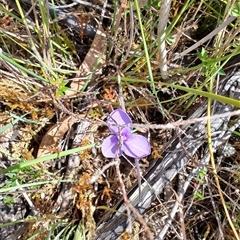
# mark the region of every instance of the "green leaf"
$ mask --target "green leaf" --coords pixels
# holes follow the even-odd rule
[[[240,108],[240,104],[239,100],[235,99],[220,95],[209,92],[207,92],[197,89],[190,88],[177,85],[173,84],[172,84],[161,82],[160,84],[174,88],[179,89],[185,91],[189,93],[191,93],[206,97],[212,99],[220,101],[220,102],[236,106],[236,107]]]
[[[49,160],[58,158],[62,157],[78,152],[85,151],[83,150],[89,149],[95,146],[96,146],[96,144],[93,144],[89,145],[72,149],[64,151],[57,153],[52,154],[45,156],[32,160],[27,161],[17,164],[5,169],[0,169],[0,174],[2,174],[18,169],[16,170],[21,169],[27,167],[32,166],[35,164],[41,163],[46,161]]]
[[[200,199],[203,200],[204,198],[204,197],[201,191],[199,190],[197,190],[194,195],[195,200],[196,199]]]

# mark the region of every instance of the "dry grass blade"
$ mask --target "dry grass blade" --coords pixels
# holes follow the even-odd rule
[[[169,13],[171,5],[172,0],[165,0],[161,2],[161,7],[159,13],[158,33],[158,36],[160,36],[159,43],[159,65],[161,73],[163,79],[166,78],[168,68],[167,63],[167,52],[165,42],[166,35],[165,31],[167,26]]]

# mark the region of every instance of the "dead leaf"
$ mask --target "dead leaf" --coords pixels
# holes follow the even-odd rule
[[[102,66],[106,57],[105,58],[106,48],[106,40],[105,42],[106,36],[101,29],[98,29],[90,49],[87,54],[84,60],[79,69],[79,71],[76,77],[76,78],[80,80],[74,81],[72,82],[70,86],[70,90],[66,91],[66,96],[72,96],[74,95],[81,90],[92,73],[94,72],[94,75],[98,72],[97,69],[100,69]]]
[[[46,133],[41,142],[40,146],[38,150],[37,157],[40,157],[57,152],[59,142],[63,137],[67,130],[71,128],[71,127],[78,119],[72,116],[67,116],[57,123]]]

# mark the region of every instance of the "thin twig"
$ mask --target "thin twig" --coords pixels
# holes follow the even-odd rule
[[[118,98],[120,105],[122,108],[122,110],[126,112],[125,103],[124,99],[122,86],[121,82],[121,78],[119,70],[117,76],[118,81],[118,85],[119,91]]]
[[[122,191],[124,202],[126,206],[128,217],[128,231],[132,231],[131,230],[132,221],[130,211],[132,211],[134,215],[138,220],[143,227],[147,235],[149,240],[154,240],[153,236],[147,224],[143,218],[133,206],[130,202],[128,198],[127,194],[123,180],[121,176],[121,171],[120,173],[119,165],[116,165],[116,172],[118,176],[120,184],[120,186]]]
[[[224,240],[224,236],[221,222],[220,221],[220,220],[217,208],[216,209],[216,205],[213,197],[212,190],[212,186],[210,186],[210,184],[207,178],[204,179],[206,180],[209,193],[209,194],[213,208],[216,220],[217,220],[218,226],[218,231],[219,229],[221,239]]]
[[[137,128],[156,129],[174,129],[180,126],[193,124],[198,122],[210,120],[227,117],[235,116],[240,115],[240,110],[236,110],[236,111],[227,112],[220,114],[216,114],[212,116],[207,116],[199,118],[187,119],[189,120],[183,120],[175,122],[164,124],[131,124],[131,126]]]
[[[181,231],[182,237],[183,240],[187,240],[186,233],[186,229],[184,221],[183,205],[181,202],[182,202],[182,198],[181,200],[179,196],[174,190],[173,188],[172,190],[173,192],[176,197],[177,202],[178,202],[179,209],[180,221],[181,227],[182,233]]]
[[[89,181],[89,184],[93,184],[94,183],[98,180],[101,175],[103,175],[106,170],[112,166],[117,165],[117,163],[118,162],[114,161],[112,162],[111,162],[103,166],[103,168],[99,170],[96,174],[93,175]]]

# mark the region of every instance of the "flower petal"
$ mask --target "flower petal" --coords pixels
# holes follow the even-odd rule
[[[131,119],[127,113],[120,109],[116,109],[110,114],[107,120],[107,123],[111,132],[115,134],[118,134],[119,130],[119,127],[126,124],[130,124],[132,123]],[[117,126],[114,126],[115,125]]]
[[[116,157],[116,153],[118,145],[118,139],[115,135],[111,135],[109,136],[105,139],[104,140],[101,147],[102,153],[105,156],[103,157],[110,158],[114,158]],[[119,157],[121,156],[123,152],[121,151],[123,150],[119,149]]]
[[[124,141],[123,146],[123,152],[128,156],[134,158],[142,158],[147,156],[150,155],[151,151],[150,144],[146,137],[136,134],[130,134],[127,139],[127,140]]]

